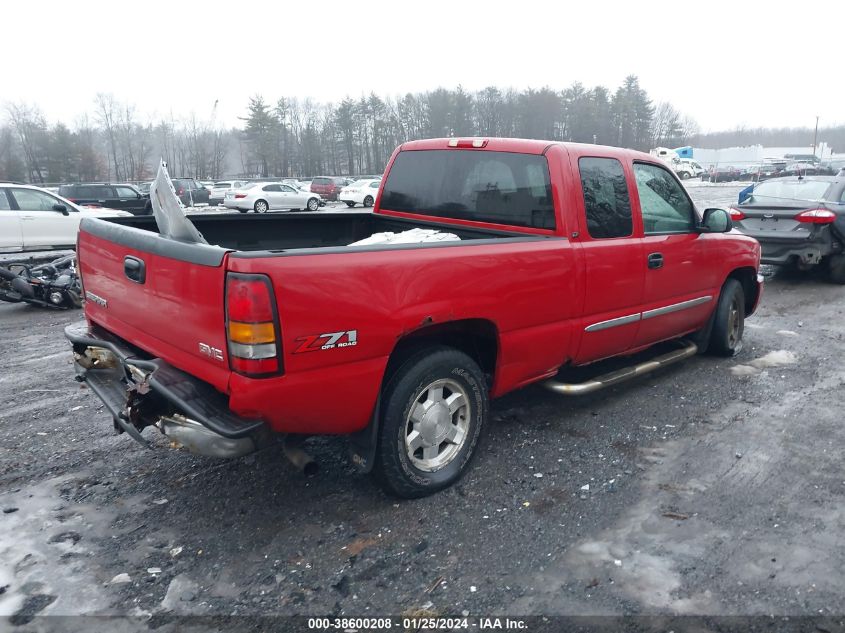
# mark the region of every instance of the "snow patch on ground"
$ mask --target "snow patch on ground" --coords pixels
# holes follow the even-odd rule
[[[28,610],[27,605],[39,602],[46,605],[39,612],[46,615],[67,615],[101,613],[108,609],[110,602],[102,587],[103,579],[96,576],[89,563],[94,558],[92,536],[98,536],[112,523],[113,517],[108,512],[85,505],[67,501],[61,497],[61,489],[72,484],[75,476],[69,475],[41,482],[12,492],[0,493],[0,508],[17,510],[0,516],[0,587],[9,586],[0,597],[0,618]]]
[[[769,353],[746,364],[736,365],[730,368],[730,372],[735,376],[745,376],[757,374],[762,370],[793,364],[797,361],[797,355],[791,351],[785,350],[776,350]]]
[[[777,350],[771,352],[760,358],[754,360],[750,362],[751,365],[759,369],[777,367],[785,365],[794,364],[797,360],[796,354],[787,350]]]

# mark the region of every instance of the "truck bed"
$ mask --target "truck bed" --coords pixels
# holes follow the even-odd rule
[[[335,213],[233,214],[195,214],[188,216],[209,243],[227,250],[244,251],[278,252],[294,249],[338,249],[333,252],[345,252],[349,244],[381,232],[400,232],[415,228],[437,229],[458,235],[462,240],[495,240],[504,238],[531,239],[544,239],[536,236],[527,236],[523,233],[490,229],[470,228],[444,222],[411,220],[378,215],[368,212],[341,212]],[[152,215],[109,219],[112,223],[158,233],[158,228]],[[368,249],[400,248],[418,246],[413,244],[358,247]],[[426,243],[426,247],[458,244],[456,242]]]

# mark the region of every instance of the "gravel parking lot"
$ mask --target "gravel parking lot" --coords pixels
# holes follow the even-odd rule
[[[81,312],[50,312],[19,305],[0,305],[0,627],[28,624],[35,615],[96,614],[134,615],[157,631],[177,630],[174,614],[225,615],[572,614],[844,615],[845,549],[841,545],[845,513],[842,407],[845,289],[808,275],[769,278],[759,312],[746,323],[744,350],[734,360],[702,356],[593,396],[569,400],[532,386],[493,403],[493,422],[473,468],[457,486],[431,497],[409,502],[390,498],[346,463],[344,439],[321,438],[308,441],[321,466],[317,476],[304,478],[274,448],[230,462],[196,457],[163,446],[151,451],[112,431],[110,419],[96,397],[75,381],[63,327],[81,318]],[[688,188],[701,208],[733,203],[741,186],[693,184]]]

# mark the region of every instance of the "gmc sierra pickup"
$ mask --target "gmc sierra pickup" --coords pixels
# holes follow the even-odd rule
[[[452,484],[465,471],[488,419],[488,400],[539,380],[562,395],[588,392],[705,350],[731,356],[741,348],[744,318],[754,311],[762,291],[758,242],[733,230],[729,214],[721,208],[699,214],[678,179],[661,161],[642,153],[609,147],[530,140],[453,138],[408,142],[392,154],[372,213],[190,216],[208,244],[177,241],[158,234],[154,217],[82,220],[77,251],[84,286],[86,321],[68,328],[78,375],[105,402],[116,428],[145,443],[144,428],[154,426],[177,444],[201,454],[237,457],[283,435],[289,439],[318,434],[349,434],[353,461],[361,470],[372,471],[389,491],[404,497],[420,496]],[[657,357],[579,383],[566,381],[569,369],[612,357],[628,357],[661,343]],[[385,244],[367,237],[413,229],[436,231],[441,241]]]

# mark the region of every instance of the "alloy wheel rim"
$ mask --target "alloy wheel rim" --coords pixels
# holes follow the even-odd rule
[[[728,321],[729,343],[732,348],[736,347],[739,337],[739,307],[735,298],[731,303],[728,316]]]
[[[407,456],[412,465],[421,471],[432,472],[439,470],[451,463],[461,450],[467,439],[472,410],[468,393],[459,383],[450,379],[439,379],[423,388],[416,396],[406,419],[404,442]]]

